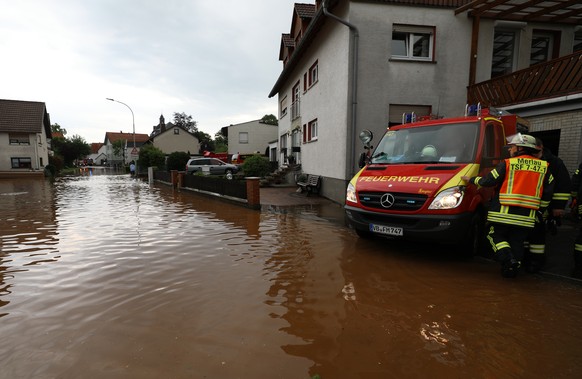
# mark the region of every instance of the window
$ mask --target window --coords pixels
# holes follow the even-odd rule
[[[32,167],[32,163],[31,158],[27,157],[28,158],[11,158],[11,164],[12,168],[19,169],[31,169]]]
[[[491,76],[492,78],[514,72],[516,48],[516,32],[508,30],[496,30],[494,35],[493,48],[492,69]]]
[[[179,135],[179,128],[174,128],[173,131],[174,131],[174,135]]]
[[[12,145],[30,145],[29,135],[28,134],[18,133],[9,133],[9,144]]]
[[[577,32],[576,30],[574,37],[574,41],[573,52],[579,51],[582,50],[582,30],[578,30]]]
[[[287,96],[286,96],[281,100],[280,107],[280,118],[283,118],[287,113]]]
[[[244,144],[248,144],[248,132],[239,132],[239,143]]]
[[[316,61],[310,68],[309,70],[308,85],[310,87],[314,85],[318,80],[318,61]]]
[[[558,50],[556,44],[556,42],[560,40],[559,32],[551,31],[545,31],[533,30],[530,58],[530,66],[540,63],[543,63],[558,57]]]
[[[309,142],[317,140],[318,134],[318,128],[317,119],[315,119],[311,121],[306,125],[304,125],[303,130],[303,142]]]
[[[299,98],[300,90],[300,85],[299,81],[294,85],[292,95],[293,97],[291,113],[291,119],[293,120],[299,117],[300,115],[300,96]]]
[[[391,57],[394,59],[403,59],[414,60],[431,61],[435,58],[433,57],[434,49],[434,27],[421,27],[395,24],[393,28],[392,39],[392,52]]]

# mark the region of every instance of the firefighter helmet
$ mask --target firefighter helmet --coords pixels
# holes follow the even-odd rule
[[[437,152],[436,148],[432,145],[427,145],[422,149],[421,153],[421,157],[437,158]]]
[[[530,135],[520,134],[522,133],[518,133],[507,137],[508,146],[509,145],[513,145],[525,147],[537,150],[540,150],[540,148],[538,145],[537,147],[536,138]]]

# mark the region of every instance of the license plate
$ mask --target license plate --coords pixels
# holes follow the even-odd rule
[[[399,236],[403,236],[403,229],[400,227],[395,227],[380,225],[370,224],[369,227],[370,231],[373,232],[386,235]]]

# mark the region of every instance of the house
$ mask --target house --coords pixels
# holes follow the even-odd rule
[[[107,153],[106,155],[107,148],[105,144],[101,143],[91,143],[91,154],[86,157],[92,161],[94,165],[104,165],[107,161]]]
[[[200,141],[196,136],[181,126],[172,124],[171,122],[166,124],[163,115],[160,115],[159,124],[153,127],[153,131],[150,135],[149,142],[159,149],[167,155],[176,152],[186,152],[192,154],[200,154]]]
[[[25,101],[0,99],[0,177],[10,177],[22,175],[44,175],[44,168],[49,162],[49,156],[51,152],[51,129],[50,118],[44,102]]]
[[[228,153],[233,154],[238,153],[244,155],[257,153],[264,154],[269,147],[271,141],[277,140],[278,126],[266,123],[260,120],[255,120],[237,124],[232,124],[227,127],[222,128],[221,130],[227,129],[226,133],[228,140]]]
[[[359,132],[369,128],[379,139],[388,126],[401,123],[403,113],[437,117],[462,115],[466,104],[479,102],[484,106],[493,106],[527,117],[531,124],[531,133],[540,136],[548,147],[562,158],[572,173],[582,158],[581,150],[582,138],[578,124],[582,123],[582,22],[582,9],[575,1],[551,2],[533,0],[382,0],[318,0],[313,4],[295,4],[289,33],[282,34],[279,57],[284,66],[268,97],[278,96],[279,110],[279,162],[284,162],[292,155],[302,166],[302,171],[323,176],[322,195],[343,204],[346,184],[357,171],[357,156],[364,150],[358,139]]]
[[[138,158],[140,147],[144,145],[149,139],[148,134],[116,132],[106,132],[104,140],[105,152],[107,164],[110,166],[126,165],[133,160],[137,160]],[[123,148],[119,154],[115,154],[114,144],[118,141],[122,141]]]

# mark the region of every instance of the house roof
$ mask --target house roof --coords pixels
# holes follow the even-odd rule
[[[128,141],[128,145],[133,143],[134,133],[112,132],[106,132],[104,143],[107,143],[108,139],[112,143],[121,140]],[[144,142],[148,141],[149,136],[146,134],[135,133],[135,138],[136,146],[143,145]]]
[[[315,4],[314,4],[295,3],[294,7],[297,15],[302,18],[311,18],[315,16],[316,10]]]
[[[25,101],[0,99],[0,132],[38,133],[44,132],[48,138],[51,138],[50,123],[50,119],[44,102]]]
[[[99,149],[105,144],[101,143],[91,143],[91,150],[92,154],[94,154],[98,153]]]

